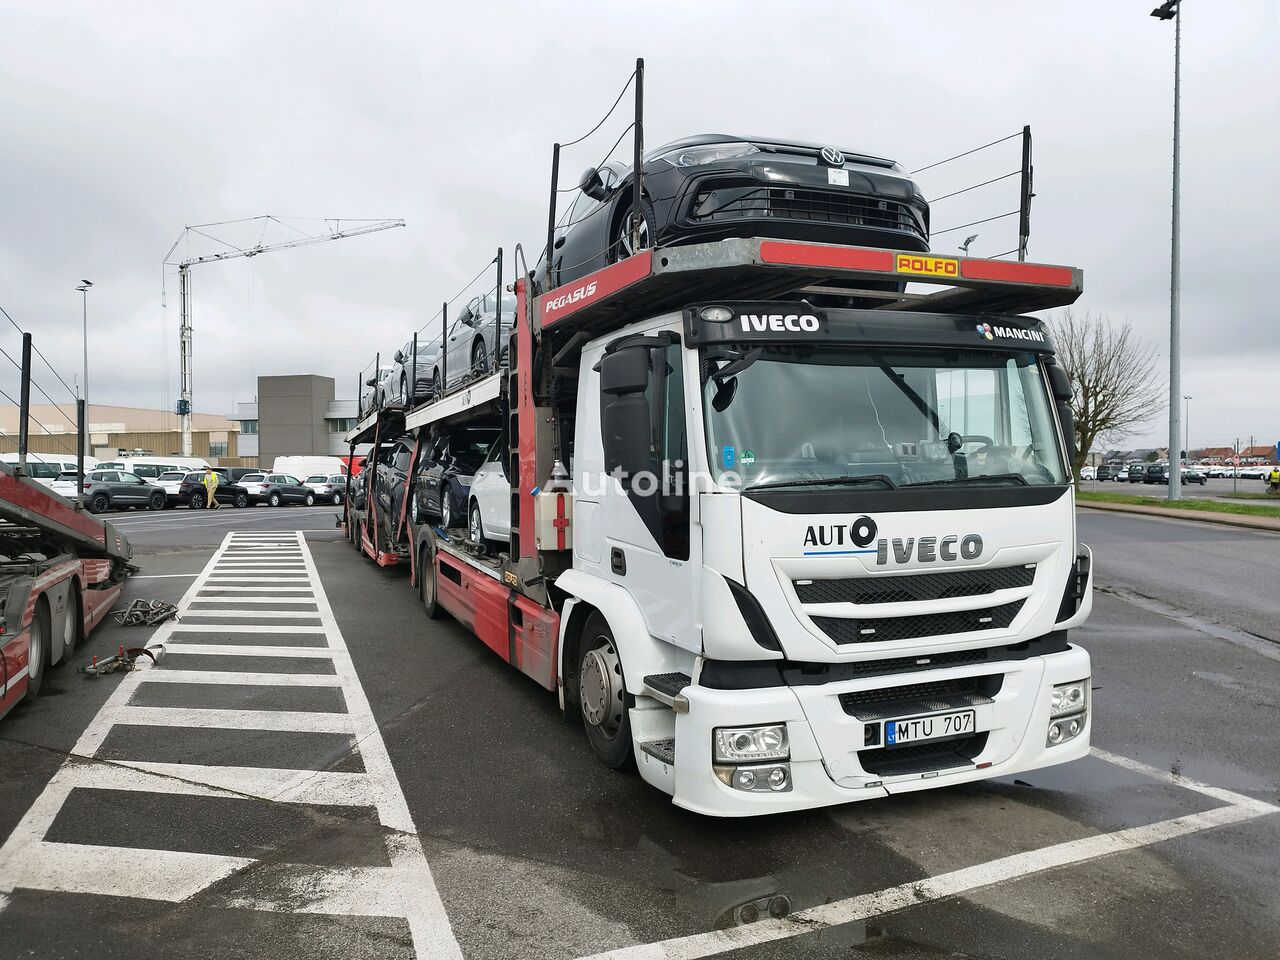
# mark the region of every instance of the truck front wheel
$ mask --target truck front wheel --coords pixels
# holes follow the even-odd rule
[[[599,760],[611,769],[623,769],[634,762],[628,709],[634,704],[634,698],[626,692],[623,670],[616,643],[608,623],[600,613],[594,611],[585,625],[581,659],[577,675],[578,700],[589,745]]]

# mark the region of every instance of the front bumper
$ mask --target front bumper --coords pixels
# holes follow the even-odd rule
[[[684,690],[690,709],[676,718],[673,803],[690,810],[714,816],[748,816],[826,806],[1013,774],[1079,759],[1089,752],[1092,710],[1080,735],[1065,744],[1046,745],[1052,686],[1091,676],[1088,652],[1073,645],[1065,651],[1032,658],[810,685],[724,690],[691,685]],[[867,724],[846,712],[839,696],[893,687],[1001,674],[999,689],[987,703],[976,705],[974,752],[971,759],[945,761],[939,769],[897,774],[868,772],[862,765]],[[712,735],[715,727],[760,725],[785,722],[790,745],[791,790],[777,793],[745,792],[725,785],[713,775]]]

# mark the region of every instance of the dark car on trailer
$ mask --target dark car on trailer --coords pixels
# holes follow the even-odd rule
[[[496,425],[490,428],[455,429],[438,435],[420,458],[414,477],[411,516],[415,523],[434,521],[447,529],[465,522],[468,496],[473,476],[485,459],[488,450],[498,435],[500,429]]]
[[[929,248],[929,207],[920,190],[895,161],[824,145],[776,139],[704,134],[675,141],[649,153],[643,163],[639,248],[740,237],[765,237],[888,248],[922,252]],[[554,234],[552,286],[560,286],[632,254],[629,224],[635,204],[630,164],[612,161],[583,173],[577,196]],[[544,281],[545,258],[536,272],[537,280]]]

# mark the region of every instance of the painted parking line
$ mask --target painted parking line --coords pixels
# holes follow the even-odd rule
[[[1236,824],[1280,812],[1279,806],[1165,771],[1094,747],[1091,755],[1136,773],[1226,802],[1224,806],[1144,825],[1086,837],[1020,853],[798,911],[780,919],[770,918],[739,926],[605,951],[579,960],[692,960],[805,935],[841,925],[873,919],[893,912],[962,895],[994,885],[1135,850],[1218,827]]]
[[[217,582],[232,564],[226,555],[260,539],[231,532],[178,604],[181,621],[160,625],[150,640],[167,648],[158,667],[143,659],[139,670],[126,675],[82,734],[71,754],[0,849],[0,909],[11,892],[19,888],[176,902],[194,899],[201,906],[278,912],[401,918],[407,923],[418,958],[460,960],[461,955],[389,756],[302,533],[270,536],[271,544],[288,544],[301,559],[301,582],[313,596],[278,598],[316,607],[306,613],[252,608],[201,610],[200,600],[226,603],[226,597],[200,598],[206,588],[233,589]],[[365,806],[376,809],[388,865],[343,867],[271,862],[241,856],[46,840],[46,836],[73,789],[114,789],[158,795],[210,796],[307,804]],[[218,760],[235,754],[229,746],[247,730],[252,737],[346,736],[355,747],[362,771],[308,769],[285,749],[278,757],[237,755],[226,766],[185,763],[186,753],[146,759],[143,728],[185,737],[215,736],[222,745]],[[139,691],[179,691],[173,684],[235,685],[295,691],[309,687],[341,690],[345,712],[289,710],[142,706],[131,702]],[[314,664],[326,672],[271,673],[252,664],[290,657],[289,664]],[[302,633],[324,638],[324,646],[286,646],[283,639]],[[243,636],[247,644],[201,642],[209,633]],[[212,666],[221,658],[234,657],[236,670],[200,669],[202,657]],[[249,623],[218,624],[219,618],[249,619]],[[317,620],[316,625],[296,623],[300,617]],[[210,623],[192,623],[193,617],[212,618]],[[287,661],[272,663],[280,671]]]

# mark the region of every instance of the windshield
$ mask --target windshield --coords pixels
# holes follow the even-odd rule
[[[1042,375],[1033,353],[924,348],[883,350],[856,346],[788,345],[765,346],[753,363],[750,350],[743,359],[707,358],[704,402],[711,467],[718,483],[741,487],[824,483],[877,485],[886,488],[928,484],[1061,484],[1066,477]],[[715,370],[733,374],[716,382]]]

